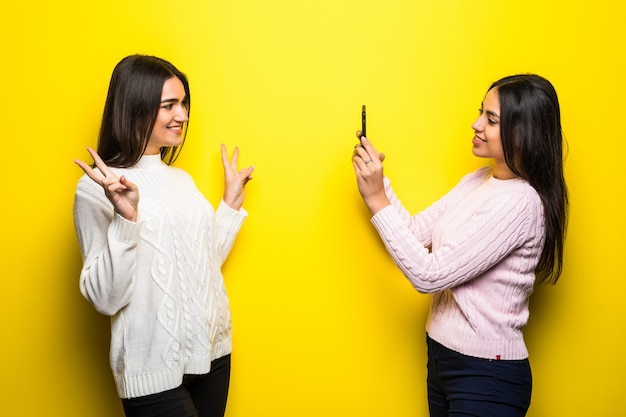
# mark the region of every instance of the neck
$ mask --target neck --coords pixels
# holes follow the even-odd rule
[[[502,180],[508,180],[513,179],[518,177],[515,173],[514,174],[505,162],[498,163],[497,160],[492,172],[492,176],[497,179]]]

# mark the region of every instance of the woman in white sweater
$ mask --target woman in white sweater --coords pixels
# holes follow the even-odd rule
[[[153,56],[133,55],[120,60],[113,72],[105,105],[97,152],[88,148],[96,167],[75,160],[85,173],[78,182],[74,205],[75,226],[83,260],[80,282],[81,292],[100,313],[111,316],[110,362],[116,385],[127,416],[224,416],[230,376],[231,332],[230,312],[221,269],[247,213],[243,208],[244,186],[251,178],[253,168],[238,170],[238,148],[229,161],[225,145],[221,149],[225,181],[224,195],[216,211],[196,187],[191,177],[181,169],[171,166],[184,144],[189,117],[190,99],[187,77],[167,61]]]
[[[564,238],[567,224],[568,198],[563,173],[560,110],[556,92],[549,81],[537,75],[521,74],[502,78],[490,87],[482,103],[479,116],[472,126],[474,132],[472,143],[474,156],[493,159],[493,167],[480,169],[465,176],[449,193],[417,215],[412,215],[400,204],[383,172],[383,156],[358,132],[361,142],[354,150],[353,163],[360,193],[373,216],[372,221],[394,261],[419,293],[433,293],[430,314],[426,325],[428,353],[428,393],[430,416],[435,417],[453,416],[512,417],[524,416],[530,404],[532,377],[522,330],[528,319],[528,305],[535,281],[555,283],[561,274]]]

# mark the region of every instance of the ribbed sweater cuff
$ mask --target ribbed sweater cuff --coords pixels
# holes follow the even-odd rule
[[[241,227],[244,221],[248,215],[247,211],[243,207],[237,211],[231,207],[222,200],[221,200],[217,208],[216,213],[216,218],[219,219],[219,223],[223,225],[229,232],[237,232]]]
[[[109,229],[109,235],[119,241],[128,244],[136,244],[139,240],[142,222],[130,222],[120,215],[116,213],[114,216]]]
[[[392,204],[380,210],[371,218],[371,222],[383,237],[385,231],[389,232],[395,228],[393,227],[398,225],[397,210]]]

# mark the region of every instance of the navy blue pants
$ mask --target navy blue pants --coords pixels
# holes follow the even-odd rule
[[[428,372],[427,383],[430,417],[524,417],[530,405],[532,386],[532,378],[529,360],[493,360],[477,358],[464,355],[449,349],[427,336],[428,358]]]
[[[204,375],[185,375],[181,386],[168,391],[130,399],[121,399],[126,417],[223,417],[225,412],[229,386],[231,363],[231,357],[228,355],[211,362],[211,369],[209,373]]]

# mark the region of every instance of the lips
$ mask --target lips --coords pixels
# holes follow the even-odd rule
[[[477,136],[474,136],[473,141],[473,142],[478,143],[486,143],[487,141],[487,140]]]

